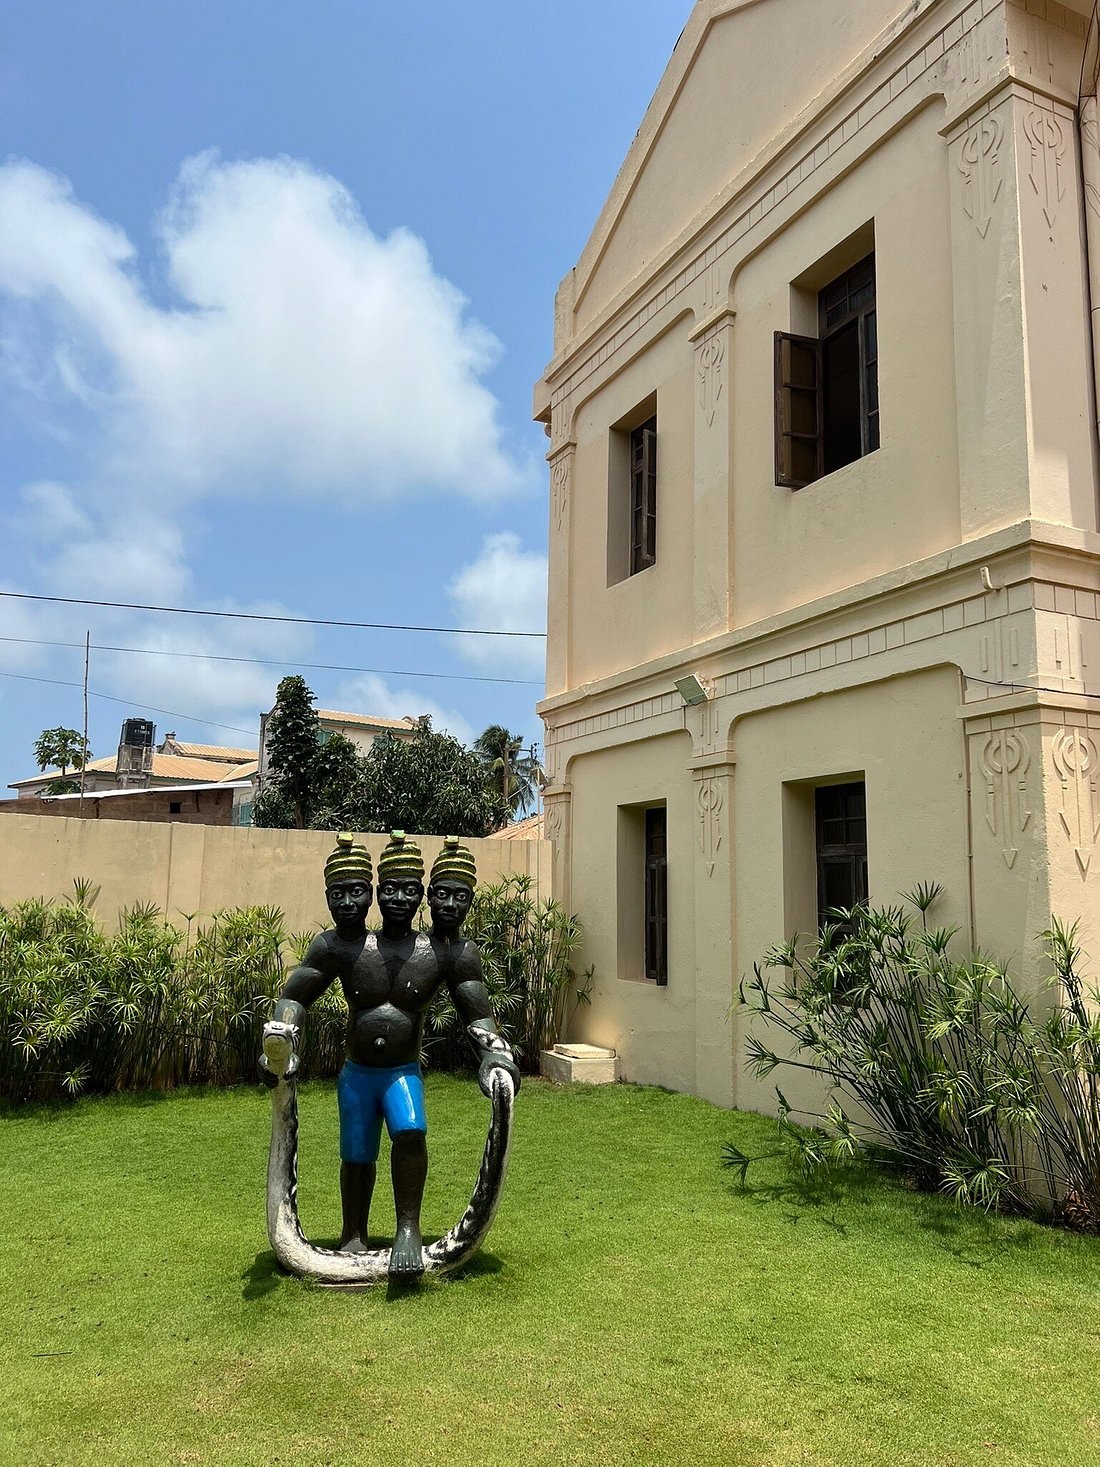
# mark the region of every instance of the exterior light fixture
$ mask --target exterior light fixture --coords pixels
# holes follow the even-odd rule
[[[712,681],[701,678],[695,674],[690,674],[675,681],[675,686],[686,706],[692,706],[705,702],[714,696],[714,685]]]

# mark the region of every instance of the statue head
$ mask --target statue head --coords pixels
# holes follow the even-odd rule
[[[385,923],[397,927],[409,927],[424,897],[424,862],[419,847],[401,831],[394,831],[378,862],[378,904]]]
[[[337,844],[325,863],[326,902],[338,929],[353,929],[363,924],[373,896],[371,858],[365,846],[356,842],[351,834],[341,833],[337,838]]]
[[[427,895],[434,930],[444,936],[454,936],[458,932],[470,909],[476,880],[476,866],[472,853],[453,836],[448,836],[432,867]]]

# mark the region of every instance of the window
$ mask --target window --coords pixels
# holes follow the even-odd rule
[[[180,814],[182,811],[182,801],[176,800],[169,801],[169,814]]]
[[[657,422],[656,416],[630,431],[631,540],[630,557],[630,576],[656,563]]]
[[[879,448],[875,258],[873,252],[817,292],[817,337],[775,333],[775,448],[777,484],[798,489]]]
[[[867,870],[867,831],[865,783],[859,782],[819,787],[815,790],[815,807],[818,925],[830,920],[826,915],[829,908],[849,908],[866,900],[868,891]]]
[[[611,427],[609,435],[607,545],[607,585],[615,585],[655,565],[657,557],[657,514],[658,468],[657,397],[652,394]]]
[[[645,842],[644,914],[645,926],[644,944],[646,979],[666,986],[668,979],[668,945],[667,938],[668,916],[667,873],[667,810],[662,806],[644,811]]]

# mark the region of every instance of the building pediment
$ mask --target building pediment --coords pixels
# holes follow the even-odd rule
[[[697,219],[702,220],[716,201],[774,139],[793,129],[845,73],[856,74],[910,25],[942,0],[698,0],[577,266],[563,287],[556,347],[559,351],[576,331],[585,329]]]

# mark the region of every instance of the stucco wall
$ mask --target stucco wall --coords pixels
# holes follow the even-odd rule
[[[74,878],[88,878],[101,888],[96,911],[110,924],[121,907],[138,902],[154,902],[176,923],[186,914],[208,916],[220,909],[256,904],[279,906],[291,931],[328,925],[322,872],[335,838],[330,833],[268,830],[138,822],[106,822],[11,815],[0,824],[0,905],[29,898],[63,896],[72,892]],[[471,840],[481,882],[492,882],[513,871],[534,877],[541,896],[550,896],[549,843]],[[443,843],[439,837],[418,837],[428,868]],[[385,835],[361,835],[376,862],[386,843]]]

